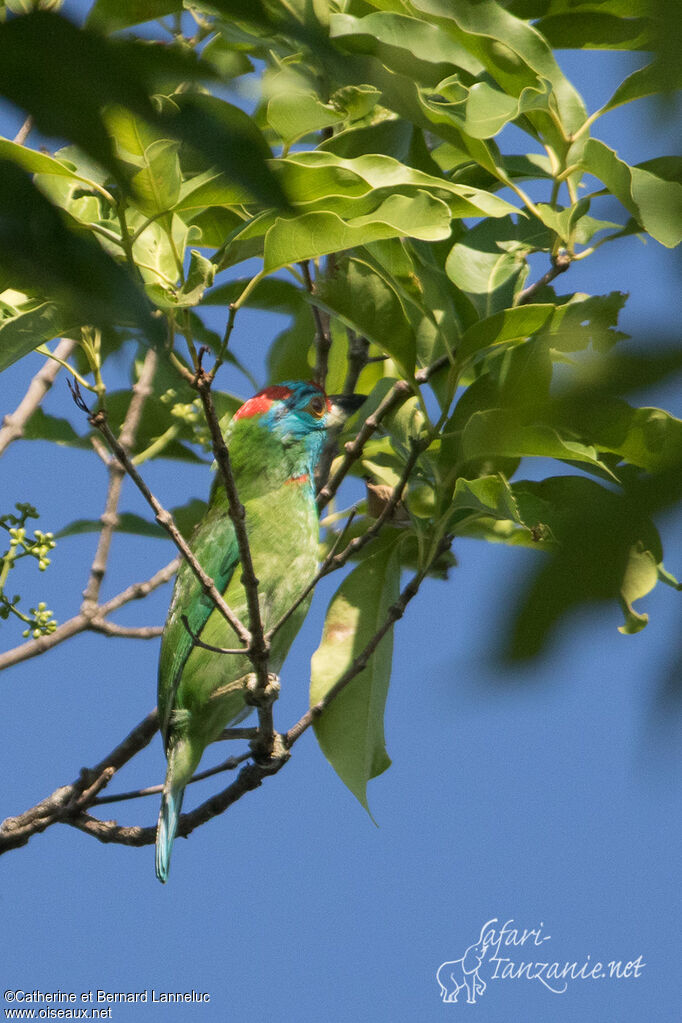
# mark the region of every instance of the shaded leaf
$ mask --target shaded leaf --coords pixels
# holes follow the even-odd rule
[[[96,0],[88,15],[86,22],[88,27],[109,32],[115,31],[182,11],[183,7],[182,0]]]
[[[661,477],[621,493],[613,493],[589,479],[572,476],[550,478],[539,483],[525,481],[513,487],[525,521],[531,523],[535,515],[560,543],[554,554],[534,578],[522,596],[507,648],[509,657],[523,658],[535,655],[546,645],[553,630],[564,615],[580,603],[618,599],[626,614],[625,632],[637,631],[646,624],[645,617],[632,609],[632,601],[648,592],[656,582],[661,555],[660,538],[648,515],[662,498],[666,501],[679,495],[679,466],[674,477]]]
[[[333,105],[322,103],[313,92],[289,91],[278,93],[269,100],[267,107],[267,119],[269,124],[286,145],[290,145],[300,138],[310,133],[343,121],[344,117]]]
[[[554,313],[554,307],[548,304],[530,304],[501,311],[478,322],[467,329],[461,338],[458,347],[458,354],[461,359],[466,359],[493,346],[520,341],[530,336],[540,329]]]
[[[31,299],[27,299],[12,315],[5,315],[0,321],[0,372],[45,342],[69,332],[78,326],[76,318],[54,303]]]
[[[0,94],[33,116],[36,126],[45,134],[69,139],[118,177],[121,171],[100,113],[105,106],[116,103],[152,120],[157,117],[150,99],[158,75],[170,74],[189,79],[208,74],[191,55],[165,47],[153,47],[140,41],[127,39],[109,40],[88,29],[80,29],[58,14],[44,11],[35,11],[0,25]]]
[[[453,517],[453,528],[462,516],[461,512],[468,513],[475,512],[498,519],[522,523],[518,506],[511,487],[501,474],[493,476],[486,476],[473,480],[461,478],[457,480],[451,506]]]
[[[469,460],[487,456],[520,457],[546,457],[588,463],[608,471],[593,446],[563,437],[552,427],[540,424],[522,422],[518,412],[499,408],[475,413],[470,419],[463,431],[461,442],[462,458]]]
[[[390,277],[379,274],[364,262],[357,259],[350,259],[334,275],[320,281],[313,301],[318,302],[327,310],[342,319],[345,324],[355,330],[393,358],[409,377],[414,371],[416,352],[415,337],[403,303],[393,285]]]
[[[0,271],[11,285],[31,291],[37,288],[44,298],[57,302],[67,323],[105,325],[116,322],[133,323],[143,329],[151,339],[160,340],[163,333],[162,325],[152,317],[149,305],[125,268],[111,259],[96,242],[73,231],[68,218],[52,206],[22,170],[12,163],[3,160],[0,164]]]

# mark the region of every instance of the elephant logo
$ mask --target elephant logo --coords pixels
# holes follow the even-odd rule
[[[486,988],[486,984],[479,975],[479,969],[489,946],[483,942],[483,931],[478,941],[470,945],[460,959],[442,963],[436,974],[436,978],[440,986],[442,1002],[457,1002],[459,992],[466,987],[467,1003],[475,1004],[477,995],[482,995]]]

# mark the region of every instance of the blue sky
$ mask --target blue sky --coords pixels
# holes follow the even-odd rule
[[[386,721],[387,744],[394,765],[368,789],[376,827],[330,769],[309,733],[298,744],[286,770],[175,848],[171,881],[164,888],[154,879],[153,848],[106,847],[67,827],[55,827],[2,859],[3,990],[148,992],[148,1004],[112,1006],[112,1018],[120,1021],[281,1019],[285,1021],[434,1020],[614,1021],[673,1020],[679,1013],[679,706],[664,697],[677,653],[679,597],[661,586],[642,603],[651,625],[633,638],[619,635],[616,605],[581,611],[562,624],[545,658],[515,671],[503,670],[494,656],[535,558],[532,552],[459,540],[454,547],[460,564],[448,581],[425,586],[396,630],[394,668]],[[83,636],[5,673],[0,767],[3,777],[0,816],[21,812],[107,752],[154,705],[158,644]],[[490,961],[479,970],[488,987],[476,1004],[441,1005],[435,973],[442,961],[459,959],[490,920],[550,936],[538,949],[527,943],[498,953],[515,962],[644,962],[637,978],[572,980],[564,993],[552,993],[540,980],[496,978]],[[566,290],[631,291],[621,325],[644,341],[677,325],[675,254],[631,238],[607,247],[560,279]],[[17,500],[32,501],[42,513],[41,528],[56,530],[72,518],[101,515],[105,471],[95,456],[19,441],[0,463],[4,512]],[[653,103],[616,110],[597,125],[597,134],[633,163],[671,151],[670,127],[659,124]],[[62,621],[76,610],[95,543],[95,536],[61,541],[49,572],[29,578]],[[305,710],[311,656],[335,580],[325,580],[283,673],[278,722],[286,727]],[[164,541],[117,537],[104,586],[105,597],[162,566],[173,554]],[[560,57],[594,110],[630,69],[629,57],[598,53]],[[161,463],[145,468],[148,482],[168,506],[208,491],[208,471]],[[234,351],[260,374],[268,343],[283,325],[276,317],[244,311],[233,334]],[[162,780],[166,764],[157,739],[113,783],[117,791]],[[36,356],[0,376],[0,414],[14,408],[41,360]],[[160,624],[171,588],[118,615],[123,624]],[[670,571],[682,572],[679,510],[660,521]],[[156,797],[110,808],[122,823],[152,823],[158,810]],[[211,1002],[166,1008],[151,1003],[152,991],[206,991]],[[60,378],[45,406],[55,414],[72,416],[66,384]],[[187,799],[190,807],[224,784],[223,778],[198,784]],[[121,508],[143,512],[141,501],[128,485]],[[680,397],[669,387],[659,399],[680,416]],[[226,374],[221,386],[245,392],[243,382]],[[4,111],[0,131],[12,135],[16,121]],[[206,767],[227,755],[223,747],[206,754]]]

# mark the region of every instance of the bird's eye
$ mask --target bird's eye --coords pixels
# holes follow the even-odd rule
[[[326,403],[323,397],[320,395],[312,398],[307,407],[307,411],[315,417],[320,418],[326,413]]]

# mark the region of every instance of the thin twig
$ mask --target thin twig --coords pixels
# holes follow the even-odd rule
[[[265,640],[258,595],[258,580],[255,573],[246,527],[246,513],[239,497],[227,446],[223,437],[211,395],[211,377],[199,366],[196,377],[196,385],[211,435],[213,450],[228,502],[228,513],[234,526],[242,572],[241,580],[245,593],[249,617],[250,639],[247,652],[257,678],[257,686],[251,695],[256,701],[264,753],[269,754],[274,738],[274,726],[272,714],[272,702],[266,695],[271,692],[268,674],[269,643]]]
[[[412,392],[412,386],[405,380],[398,380],[389,390],[375,411],[367,418],[354,440],[346,444],[343,458],[336,472],[320,490],[317,495],[317,506],[320,511],[329,503],[351,467],[361,455],[366,443],[379,426],[383,417],[406,400]],[[440,369],[450,364],[450,355],[444,355],[425,368],[417,372],[414,379],[417,384],[425,383]]]
[[[40,405],[62,367],[56,362],[48,358],[32,379],[22,400],[13,413],[5,415],[0,432],[0,455],[15,440],[23,436],[24,428],[29,419]],[[60,340],[53,355],[65,361],[71,353],[77,342],[67,338]]]
[[[89,624],[89,630],[113,637],[142,639],[145,640],[155,638],[163,634],[164,626],[148,626],[128,627],[104,620],[94,619]]]
[[[102,526],[87,585],[83,593],[83,601],[82,610],[86,611],[97,603],[108,560],[112,538],[118,524],[118,506],[126,470],[117,459],[111,457],[109,465],[109,480],[104,512],[101,517]],[[152,392],[152,385],[158,362],[157,353],[152,349],[148,349],[139,378],[133,388],[132,396],[123,423],[119,439],[120,446],[128,453],[134,445],[136,436],[145,402]]]
[[[128,734],[124,740],[113,749],[111,753],[90,770],[83,770],[78,778],[73,783],[59,788],[49,796],[21,815],[5,819],[0,826],[0,853],[25,845],[32,835],[43,831],[51,825],[84,805],[83,794],[91,794],[93,798],[118,770],[149,743],[158,729],[158,712],[154,710]]]
[[[18,145],[23,145],[31,131],[33,126],[33,117],[29,113],[13,140],[14,143]]]
[[[391,517],[402,497],[412,471],[423,449],[423,445],[415,443],[405,465],[400,479],[393,489],[380,514],[373,524],[369,527],[365,533],[351,540],[344,550],[331,557],[324,573],[328,574],[343,566],[353,555],[357,553],[377,536],[385,524]]]
[[[159,794],[163,791],[164,783],[141,789],[94,798],[90,803],[90,806],[100,805],[129,800],[146,796]],[[187,784],[193,784],[223,772],[236,769],[239,765],[252,756],[251,751],[247,751],[239,756],[230,757],[217,766],[195,774]]]
[[[322,699],[312,706],[292,728],[282,737],[285,746],[288,750],[338,696],[356,676],[364,670],[371,656],[379,645],[382,639],[403,615],[407,606],[419,590],[421,583],[436,560],[450,545],[452,537],[446,536],[441,540],[428,564],[414,575],[402,591],[397,601],[389,608],[384,622],[347,670],[329,690]]]
[[[328,371],[328,362],[331,343],[329,324],[325,324],[323,313],[313,301],[312,309],[316,327],[315,347],[316,351],[316,361],[314,373],[315,382],[324,389],[326,384],[326,379]],[[315,286],[310,271],[309,261],[305,260],[299,264],[302,271],[307,290],[313,298],[315,294]]]
[[[175,558],[146,581],[138,582],[132,584],[104,604],[95,606],[86,613],[82,611],[62,624],[53,632],[22,644],[0,655],[0,671],[11,666],[39,655],[56,646],[75,635],[93,628],[97,631],[102,631],[101,624],[108,615],[131,601],[144,598],[151,592],[171,579],[177,572],[180,562],[180,558]]]
[[[515,303],[516,307],[522,305],[529,303],[536,293],[552,281],[562,273],[568,270],[571,264],[572,260],[568,253],[560,252],[553,259],[551,268],[540,278],[524,290],[520,292]]]
[[[80,408],[88,414],[89,421],[104,437],[109,447],[155,512],[156,521],[162,526],[171,538],[196,577],[204,594],[210,598],[217,609],[247,648],[250,643],[251,637],[249,631],[229,607],[215,585],[199,563],[176,525],[171,515],[151,492],[128,456],[115,437],[102,410],[93,414],[83,400],[78,388],[71,385],[76,401]]]
[[[228,655],[244,655],[246,652],[244,648],[226,648],[206,643],[198,635],[191,627],[186,614],[181,614],[181,621],[192,641],[192,645],[206,650],[212,652]]]

